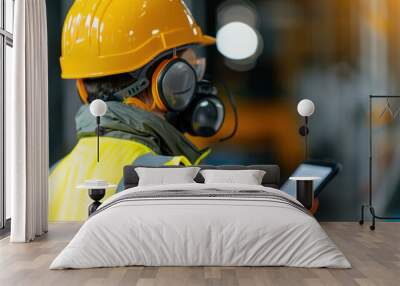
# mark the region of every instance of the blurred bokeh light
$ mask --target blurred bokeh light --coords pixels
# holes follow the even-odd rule
[[[230,0],[222,2],[219,6],[218,5],[216,18],[217,24],[217,45],[218,49],[225,57],[224,63],[230,69],[241,72],[248,71],[255,67],[258,57],[262,54],[264,46],[263,38],[258,31],[259,23],[259,14],[257,13],[256,6],[249,1],[239,0]]]
[[[245,60],[251,57],[256,54],[258,47],[258,37],[256,32],[248,25],[244,23],[238,22],[231,22],[221,27],[217,33],[217,47],[219,51],[226,57],[232,60]]]

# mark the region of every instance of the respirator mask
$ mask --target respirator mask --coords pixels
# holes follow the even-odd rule
[[[226,110],[224,103],[218,96],[218,89],[209,81],[204,79],[206,67],[206,62],[205,58],[199,58],[195,53],[193,49],[187,49],[178,56],[174,49],[172,57],[159,61],[151,76],[151,83],[147,78],[139,75],[133,75],[140,79],[130,86],[116,93],[115,96],[125,98],[128,96],[132,97],[141,92],[151,85],[151,89],[153,97],[153,104],[150,109],[152,110],[156,108],[166,113],[166,120],[183,133],[187,133],[193,136],[210,137],[218,133],[222,127],[224,122]],[[237,109],[233,98],[228,89],[224,86],[228,99],[233,111],[235,119],[235,126],[231,134],[225,138],[221,139],[223,141],[232,138],[236,132],[238,120]],[[141,71],[142,74],[147,71]]]

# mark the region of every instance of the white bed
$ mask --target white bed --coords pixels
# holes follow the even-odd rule
[[[146,266],[272,266],[350,268],[350,263],[327,235],[313,216],[307,213],[294,198],[276,189],[261,186],[230,184],[192,184],[134,187],[109,198],[100,208],[96,214],[87,220],[70,243],[52,263],[49,269],[113,267],[141,265]],[[169,192],[176,195],[164,196]],[[195,192],[202,196],[192,196]],[[218,196],[224,192],[227,196]]]

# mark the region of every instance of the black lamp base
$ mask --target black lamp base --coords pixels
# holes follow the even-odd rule
[[[312,208],[313,198],[313,181],[304,181],[299,180],[297,181],[296,196],[298,201],[302,203],[305,208],[310,210]]]
[[[306,126],[301,126],[299,129],[299,134],[304,137],[305,135],[306,137],[309,133],[309,128]]]
[[[90,189],[89,192],[89,197],[94,201],[88,208],[88,212],[89,216],[93,214],[101,204],[100,200],[104,198],[106,191],[105,189]]]
[[[299,133],[303,138],[304,136],[305,142],[305,160],[308,160],[309,158],[309,153],[308,138],[310,131],[308,127],[308,117],[305,117],[305,124],[299,128]]]

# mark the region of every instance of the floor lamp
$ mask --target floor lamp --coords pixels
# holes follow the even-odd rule
[[[93,180],[88,180],[83,184],[76,187],[79,189],[88,189],[89,193],[89,197],[94,201],[88,208],[88,213],[90,217],[93,214],[101,204],[100,200],[102,200],[106,194],[106,190],[111,188],[115,188],[117,186],[110,184],[106,181],[101,179],[91,179]],[[93,101],[90,105],[90,111],[92,115],[96,118],[96,125],[97,147],[97,161],[99,164],[100,154],[100,129],[101,117],[104,116],[107,111],[107,104],[103,101],[98,99]]]

